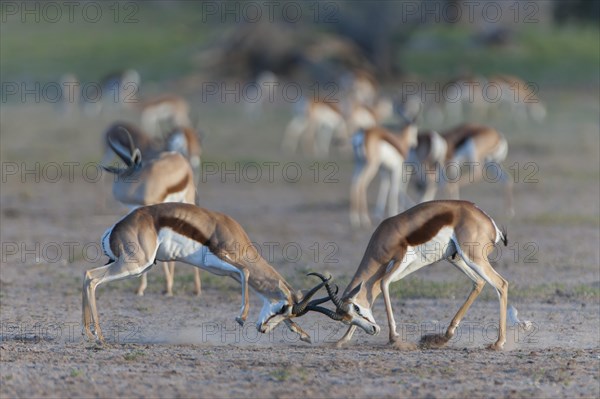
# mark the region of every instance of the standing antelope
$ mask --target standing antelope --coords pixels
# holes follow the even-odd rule
[[[296,151],[301,141],[305,153],[312,154],[323,157],[328,155],[330,146],[333,138],[338,138],[339,140],[346,141],[348,137],[346,120],[342,110],[338,107],[337,102],[323,101],[310,101],[305,106],[301,113],[295,115],[286,127],[282,148],[292,153]]]
[[[489,166],[493,166],[495,177],[505,185],[505,207],[507,215],[511,217],[514,215],[512,181],[511,177],[503,168],[501,164],[506,158],[508,151],[508,144],[503,134],[489,126],[473,124],[463,124],[442,133],[446,143],[446,153],[444,167],[445,171],[440,178],[440,188],[446,187],[453,199],[459,199],[459,186],[475,182],[481,179]],[[450,180],[445,175],[451,166],[459,169],[464,166],[471,167],[474,173],[469,172],[466,176],[461,173],[456,180]],[[433,189],[432,198],[436,194]]]
[[[190,118],[190,108],[189,104],[183,97],[172,94],[165,94],[145,101],[139,106],[141,113],[141,123],[144,130],[155,136],[159,136],[175,127],[191,127],[192,125]]]
[[[528,83],[517,77],[509,75],[496,75],[489,78],[489,85],[495,85],[500,92],[500,101],[508,106],[511,115],[515,115],[524,118],[529,118],[538,123],[542,123],[546,116],[547,112],[545,107],[536,94],[536,88],[534,84]]]
[[[93,321],[96,338],[103,342],[96,305],[95,290],[102,283],[138,276],[148,270],[157,261],[181,261],[218,275],[230,277],[241,283],[242,305],[236,321],[243,326],[249,311],[249,287],[253,289],[264,301],[256,327],[262,333],[267,333],[283,321],[289,329],[299,334],[302,341],[310,342],[310,336],[290,319],[304,314],[310,310],[320,311],[319,303],[326,302],[329,298],[308,301],[329,280],[319,274],[323,282],[312,289],[305,295],[293,289],[285,280],[258,252],[241,226],[229,216],[184,203],[163,203],[135,209],[107,230],[102,237],[102,248],[110,260],[108,264],[85,272],[82,294],[83,333],[93,340],[91,325]]]
[[[66,73],[60,77],[60,81],[61,95],[59,104],[61,113],[66,116],[72,116],[77,110],[80,102],[81,92],[81,85],[76,75],[72,73]]]
[[[201,157],[202,148],[198,136],[193,128],[186,126],[181,126],[173,129],[166,137],[166,149],[169,151],[175,151],[181,153],[190,163],[197,181],[198,183],[200,175]]]
[[[420,202],[430,201],[434,199],[441,171],[445,164],[445,159],[447,152],[447,145],[446,141],[440,134],[432,130],[417,133],[417,145],[411,152],[411,161],[415,164],[415,168],[417,172],[417,181],[423,192]]]
[[[447,200],[422,203],[399,215],[384,220],[373,233],[356,273],[340,298],[326,285],[330,296],[337,310],[320,312],[351,326],[337,343],[338,347],[349,342],[357,326],[372,335],[379,333],[381,329],[374,319],[371,309],[378,296],[383,294],[389,327],[389,342],[399,346],[403,345],[396,330],[389,291],[390,283],[398,281],[421,268],[443,259],[447,260],[473,281],[473,287],[469,295],[452,320],[444,335],[429,335],[422,338],[421,343],[425,346],[443,346],[452,338],[464,315],[482,290],[486,282],[493,286],[499,296],[500,312],[498,340],[489,347],[500,351],[506,340],[506,327],[508,282],[495,271],[487,258],[499,241],[507,246],[507,234],[501,231],[490,216],[470,202]],[[520,324],[514,311],[514,321]]]
[[[107,135],[107,140],[110,147],[126,165],[126,169],[110,166],[103,166],[104,170],[117,175],[113,185],[113,194],[116,200],[131,209],[146,205],[151,205],[166,202],[180,202],[193,204],[195,197],[195,187],[193,173],[188,162],[179,152],[163,152],[146,162],[142,162],[142,156],[139,148],[135,148],[130,133],[121,126],[118,134]],[[163,266],[166,279],[166,296],[172,296],[172,288],[174,276],[174,262],[165,262]],[[194,269],[195,294],[200,296],[201,288],[199,269]],[[146,273],[143,273],[140,285],[136,293],[141,296],[147,286],[147,280]],[[116,141],[113,136],[119,137]]]
[[[409,151],[416,145],[417,135],[417,128],[413,120],[408,123],[397,136],[385,128],[380,126],[365,130],[359,130],[353,137],[352,142],[354,150],[355,165],[350,194],[350,219],[353,226],[358,227],[363,226],[367,227],[371,225],[368,209],[367,196],[367,188],[382,166],[385,171],[381,181],[377,200],[376,211],[379,216],[383,216],[387,207],[389,217],[398,213],[398,202],[400,191],[404,193],[406,184],[403,180],[402,171],[404,162],[408,159]]]
[[[134,69],[128,69],[110,73],[102,78],[99,83],[99,92],[92,98],[88,98],[84,96],[84,111],[89,114],[96,115],[100,114],[107,105],[108,108],[123,107],[133,107],[138,101],[138,96],[141,78],[139,73]]]

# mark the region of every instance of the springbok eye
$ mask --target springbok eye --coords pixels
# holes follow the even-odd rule
[[[355,312],[359,314],[360,314],[360,309],[355,303],[353,306]]]
[[[278,313],[279,314],[283,314],[287,312],[288,306],[284,305]]]

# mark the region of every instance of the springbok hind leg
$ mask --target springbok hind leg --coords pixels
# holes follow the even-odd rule
[[[454,259],[450,258],[448,260],[473,281],[473,287],[467,298],[450,323],[444,335],[438,334],[431,334],[423,336],[420,343],[421,347],[443,347],[454,335],[456,330],[465,314],[482,290],[485,285],[485,281],[480,277],[465,263],[463,259],[455,255]]]
[[[101,331],[96,303],[95,293],[96,289],[100,284],[125,278],[134,276],[138,276],[151,266],[153,262],[146,262],[143,266],[139,263],[126,262],[121,259],[107,265],[89,270],[85,274],[83,286],[83,319],[85,332],[89,338],[94,338],[90,328],[90,322],[94,322],[94,327],[95,335],[98,341],[103,342],[104,338]]]
[[[163,267],[165,275],[165,290],[164,295],[169,297],[173,296],[172,287],[173,287],[174,275],[174,270],[175,262],[170,261],[172,262],[163,262]]]
[[[143,296],[146,288],[147,288],[147,273],[143,273],[140,280],[140,284],[136,292],[136,295],[141,296]]]
[[[506,322],[507,308],[508,286],[508,282],[493,269],[487,258],[483,256],[479,256],[473,261],[463,256],[466,264],[484,280],[494,287],[498,295],[500,308],[499,332],[497,341],[495,343],[488,346],[489,349],[498,350],[502,350],[506,339]]]

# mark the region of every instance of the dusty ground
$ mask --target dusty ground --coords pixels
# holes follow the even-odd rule
[[[178,265],[174,298],[161,296],[163,278],[158,267],[150,273],[149,286],[143,299],[132,294],[138,280],[111,283],[97,291],[100,319],[109,342],[102,347],[81,339],[81,286],[83,271],[106,262],[97,254],[99,237],[124,211],[111,200],[109,184],[95,180],[94,169],[85,170],[85,164],[99,159],[99,133],[115,116],[58,118],[51,107],[40,105],[4,105],[1,111],[2,167],[2,265],[0,277],[0,395],[4,397],[129,396],[292,397],[567,397],[598,397],[600,393],[600,354],[599,157],[598,96],[593,94],[565,93],[551,107],[546,126],[501,125],[511,145],[507,167],[517,162],[516,216],[511,222],[502,217],[501,189],[485,182],[465,189],[462,197],[475,201],[509,229],[510,244],[495,263],[497,271],[510,281],[509,299],[534,326],[530,332],[511,328],[505,352],[495,353],[483,348],[495,339],[498,314],[497,300],[489,287],[468,312],[458,335],[444,350],[397,351],[386,345],[387,327],[382,301],[376,302],[375,317],[382,326],[382,334],[374,338],[358,331],[351,346],[338,350],[331,345],[346,328],[316,314],[297,320],[315,341],[309,346],[279,326],[272,334],[258,336],[253,324],[260,306],[254,297],[249,322],[243,329],[233,322],[240,303],[239,288],[235,283],[203,272],[203,296],[192,297],[191,270]],[[217,172],[206,175],[200,189],[201,205],[230,214],[244,226],[265,255],[297,289],[309,287],[315,282],[303,276],[309,270],[330,271],[342,286],[352,275],[367,244],[371,231],[352,232],[349,227],[347,193],[352,164],[346,155],[336,154],[329,160],[290,159],[277,151],[281,133],[289,114],[286,106],[271,111],[257,121],[245,121],[240,108],[198,103],[197,111],[207,127],[204,159]],[[425,333],[443,330],[469,291],[469,282],[447,263],[438,264],[421,271],[395,286],[393,306],[404,340],[415,343]],[[272,182],[264,162],[276,161]],[[255,179],[252,161],[261,166],[262,178]],[[52,163],[58,165],[63,176],[56,183]],[[65,162],[76,162],[71,180]],[[136,114],[123,113],[121,117],[136,121]],[[224,173],[237,167],[239,175]],[[294,181],[297,168],[303,176]]]

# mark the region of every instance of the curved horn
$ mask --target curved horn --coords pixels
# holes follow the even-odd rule
[[[100,167],[106,171],[110,173],[116,174],[118,175],[126,171],[126,169],[124,169],[116,167],[103,165],[101,163]]]
[[[334,293],[329,283],[329,282],[331,278],[327,279],[322,275],[318,273],[311,273],[307,274],[310,275],[314,275],[320,278],[323,282],[330,297],[332,301],[335,305],[338,310],[342,307],[342,302],[338,296],[337,295],[337,289]]]
[[[122,147],[120,143],[115,143],[109,133],[107,136],[107,141],[109,146],[119,157],[129,168],[133,165],[132,158],[133,150],[128,154]],[[129,141],[132,143],[131,137],[128,131],[121,127],[120,129],[124,130],[127,136]],[[131,148],[131,143],[130,146]]]
[[[310,309],[311,308],[317,305],[322,304],[331,300],[331,296],[329,296],[317,299],[311,301],[302,309],[300,313],[295,314],[296,317],[299,317],[307,313]],[[339,287],[335,283],[335,293],[337,294],[338,290],[339,292]]]
[[[292,314],[297,315],[304,314],[304,310],[308,303],[311,297],[331,280],[332,276],[327,279],[321,275],[317,276],[324,281],[319,284],[311,289],[302,299],[300,302],[294,304],[292,310]],[[309,273],[306,275],[316,275],[318,274]]]
[[[128,130],[122,126],[118,127],[125,133],[128,140],[129,150],[130,150],[130,154],[134,154],[136,148],[133,141],[132,137]]]
[[[307,310],[311,311],[315,311],[324,314],[332,319],[337,321],[341,321],[343,317],[339,314],[329,309],[323,307],[317,306],[307,306]]]

